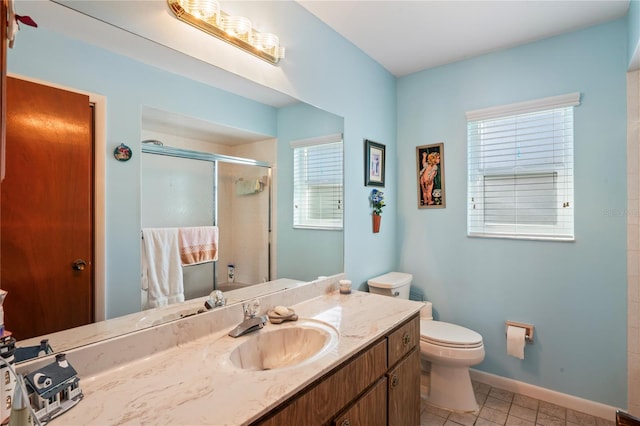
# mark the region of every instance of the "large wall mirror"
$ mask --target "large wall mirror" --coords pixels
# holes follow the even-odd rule
[[[9,291],[5,304],[5,327],[11,331],[15,323],[18,346],[36,344],[45,336],[56,352],[160,323],[157,318],[173,320],[177,315],[162,315],[152,320],[146,314],[141,283],[142,228],[217,224],[225,239],[217,264],[205,267],[206,271],[189,271],[184,293],[185,300],[202,298],[219,285],[228,284],[227,265],[236,264],[236,276],[245,289],[228,291],[234,303],[264,293],[263,281],[282,279],[285,285],[343,272],[343,231],[293,229],[293,166],[292,141],[343,133],[343,118],[206,65],[197,60],[59,4],[47,1],[16,1],[17,13],[34,17],[40,28],[21,30],[7,60],[8,74],[17,80],[35,83],[89,96],[95,118],[90,127],[95,146],[92,180],[93,244],[86,266],[78,267],[72,254],[62,269],[70,271],[69,283],[58,275],[47,276],[46,268],[38,268],[47,287],[39,294],[18,294],[14,284],[28,274],[19,274],[5,261],[17,245],[2,231],[2,271],[0,287]],[[74,278],[88,271],[93,279],[89,296],[91,322],[99,321],[100,327],[89,330],[81,324],[66,333],[56,317],[46,321],[43,313],[78,311],[76,302],[71,302],[64,285],[72,284]],[[216,163],[206,160],[184,159],[145,152],[143,140],[179,150],[234,159]],[[172,221],[166,199],[153,198],[180,182],[188,186],[171,195],[177,204],[194,209],[193,222]],[[215,87],[190,75],[195,68],[221,76],[217,82],[229,81],[229,87]],[[123,54],[123,45],[154,52],[157,63],[146,57],[144,62]],[[64,156],[52,157],[43,146],[35,148],[59,168],[69,167]],[[130,161],[117,161],[113,152],[122,143],[132,149]],[[264,186],[250,196],[243,194],[240,182],[250,180]],[[11,183],[12,164],[7,165],[7,178],[3,183],[2,223],[5,227],[5,191]],[[83,36],[114,41],[118,46],[114,51]],[[28,271],[40,260],[27,257],[17,270]],[[62,252],[53,240],[41,248],[45,253]],[[41,326],[27,332],[20,324],[35,321]],[[261,169],[244,169],[244,160],[255,161]],[[191,194],[199,199],[180,204],[179,198]],[[199,188],[194,176],[198,176],[212,188]],[[27,240],[39,239],[39,235],[22,235]],[[192,71],[184,74],[175,71],[181,67]],[[65,104],[54,109],[62,111],[69,109]],[[46,176],[32,178],[45,183]],[[12,139],[7,140],[7,150],[11,150]],[[58,120],[63,129],[71,127]],[[59,119],[52,116],[42,123]],[[213,198],[219,197],[216,210]]]

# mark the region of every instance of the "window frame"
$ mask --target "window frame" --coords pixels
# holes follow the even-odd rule
[[[293,215],[292,220],[292,225],[294,229],[308,229],[338,231],[342,231],[344,227],[344,146],[343,135],[340,133],[330,135],[299,140],[289,142],[292,149],[293,165],[292,172],[293,176],[292,189],[292,211]],[[340,192],[338,203],[339,207],[330,211],[340,211],[339,219],[325,218],[313,218],[309,216],[310,210],[306,209],[298,209],[297,205],[299,204],[298,194],[305,192],[309,197],[309,191],[313,191],[316,187],[307,185],[301,190],[297,187],[302,183],[296,174],[296,150],[333,144],[340,144],[339,184],[326,184],[330,186],[338,187]]]
[[[575,241],[574,182],[574,136],[575,122],[574,107],[580,105],[580,93],[574,93],[467,112],[467,186],[467,237],[476,237],[568,241]],[[496,156],[485,156],[482,152],[482,136],[475,133],[485,124],[492,120],[511,120],[515,123],[529,115],[541,120],[544,114],[560,115],[570,113],[566,120],[572,124],[570,130],[558,140],[562,140],[562,161],[556,161],[556,138],[555,134],[550,148],[544,150],[554,155],[553,161],[540,161],[533,165],[522,165],[515,161],[511,165],[486,167],[487,159],[496,161]],[[487,180],[505,176],[505,181],[513,177],[514,187],[513,195],[511,199],[514,203],[514,217],[517,217],[517,202],[526,198],[519,198],[520,191],[524,191],[524,186],[519,187],[515,180],[525,176],[538,177],[554,174],[554,188],[550,198],[555,198],[556,205],[555,210],[556,224],[528,223],[515,221],[502,223],[488,223],[486,217],[486,202],[485,192]],[[559,175],[562,183],[556,187],[556,179]],[[505,196],[501,203],[510,200]]]

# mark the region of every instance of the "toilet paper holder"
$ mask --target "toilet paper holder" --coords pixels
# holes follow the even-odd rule
[[[533,343],[533,340],[534,326],[530,324],[522,323],[511,321],[506,321],[505,326],[505,336],[506,334],[509,326],[524,328],[525,330],[525,341],[530,342],[528,343]]]

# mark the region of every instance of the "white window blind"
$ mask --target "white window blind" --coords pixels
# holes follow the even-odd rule
[[[294,160],[293,183],[293,221],[294,228],[343,229],[343,149],[342,134],[328,136],[291,142]]]
[[[532,239],[574,240],[573,165],[573,107],[580,103],[580,93],[576,93],[538,100],[468,112],[468,236],[475,236]]]

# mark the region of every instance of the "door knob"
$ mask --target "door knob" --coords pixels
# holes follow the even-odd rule
[[[72,267],[73,269],[77,271],[83,271],[85,268],[87,264],[84,260],[80,259],[77,259],[73,262]]]

